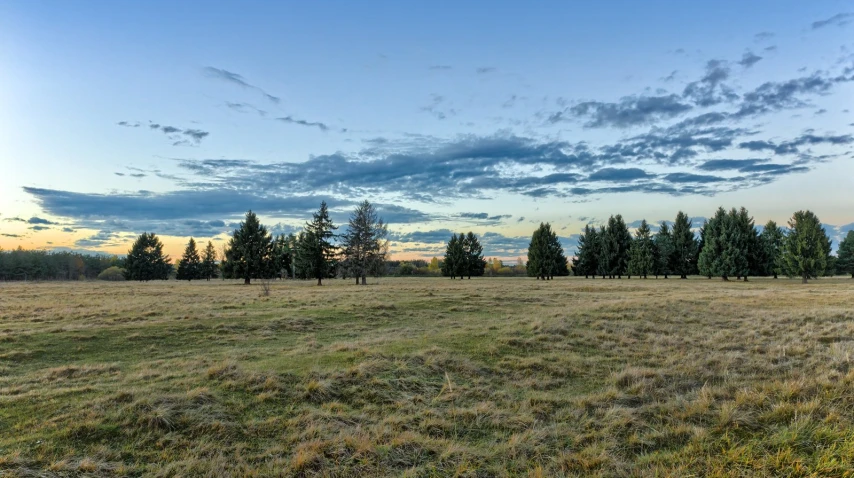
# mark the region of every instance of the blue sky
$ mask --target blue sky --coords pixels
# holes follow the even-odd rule
[[[854,227],[849,190],[854,186],[854,5],[844,1],[690,2],[453,2],[139,2],[0,1],[0,246],[86,249],[124,253],[134,235],[147,230],[161,234],[174,256],[188,236],[221,241],[249,207],[278,233],[297,230],[324,199],[341,222],[363,197],[378,204],[391,229],[397,257],[434,256],[452,230],[484,233],[487,255],[509,258],[523,255],[532,230],[541,220],[554,223],[570,253],[581,228],[621,212],[627,221],[672,219],[680,208],[694,218],[710,217],[718,206],[746,206],[760,224],[771,218],[782,224],[797,209],[814,210],[835,237]]]

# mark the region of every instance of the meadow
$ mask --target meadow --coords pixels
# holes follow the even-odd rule
[[[758,279],[745,283],[700,278],[644,280],[482,278],[460,281],[438,278],[380,278],[363,287],[334,279],[317,288],[311,281],[278,281],[266,297],[260,285],[245,286],[232,281],[121,283],[90,282],[0,283],[0,476],[410,476],[854,476],[854,280],[839,278],[813,281]]]

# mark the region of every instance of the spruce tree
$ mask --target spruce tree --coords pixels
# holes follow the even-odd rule
[[[694,273],[696,266],[697,256],[697,241],[692,230],[692,221],[685,213],[679,211],[675,219],[671,232],[673,239],[674,250],[671,259],[670,267],[674,274],[678,273],[682,279],[686,279],[688,275]]]
[[[648,274],[654,273],[654,246],[649,227],[646,221],[643,219],[635,234],[635,238],[631,243],[629,256],[628,271],[629,276],[633,275],[642,276],[645,280]]]
[[[367,200],[359,205],[351,215],[346,233],[342,235],[342,244],[343,254],[347,269],[355,276],[357,285],[361,279],[362,286],[366,284],[366,277],[375,261],[383,261],[385,257],[384,246],[387,235],[387,228],[383,221],[379,218],[373,205]]]
[[[801,277],[802,283],[806,284],[810,278],[817,278],[823,276],[827,266],[830,242],[821,223],[814,213],[807,211],[797,211],[789,221],[789,230],[783,242],[782,261],[783,270],[790,277]]]
[[[598,271],[599,243],[599,238],[595,227],[590,227],[590,225],[585,225],[584,233],[578,238],[578,246],[576,252],[576,258],[573,260],[575,275],[583,275],[588,279],[591,275],[595,278]]]
[[[216,278],[218,269],[216,262],[216,251],[211,241],[208,242],[202,257],[201,268],[201,277],[209,281],[213,278]]]
[[[742,277],[746,280],[752,269],[756,270],[758,239],[753,222],[744,207],[737,211],[734,207],[728,212],[719,207],[712,219],[704,226],[703,235],[704,246],[698,259],[699,273],[709,276],[720,276],[724,281],[728,281],[730,277]]]
[[[549,280],[553,279],[555,275],[568,275],[568,270],[567,261],[557,235],[552,229],[549,223],[541,223],[539,227],[533,234],[528,251],[527,275],[538,279]]]
[[[146,281],[153,280],[167,280],[171,269],[169,262],[169,257],[163,254],[163,245],[154,233],[147,233],[143,232],[137,239],[127,254],[124,265],[126,278],[129,280]]]
[[[317,285],[321,287],[323,278],[328,278],[334,267],[335,257],[338,249],[333,243],[335,236],[334,232],[337,228],[329,217],[327,203],[323,201],[318,212],[314,213],[312,221],[307,223],[305,227],[305,258],[309,271],[308,275],[317,279]]]
[[[470,231],[466,236],[465,244],[466,272],[469,279],[473,276],[483,276],[486,263],[483,257],[483,248],[476,236]]]
[[[674,250],[673,240],[669,226],[666,221],[662,221],[656,234],[653,240],[655,253],[654,255],[655,263],[654,267],[656,277],[662,274],[666,280],[671,272],[670,265]]]
[[[273,274],[273,259],[272,255],[273,249],[272,238],[266,227],[261,224],[256,215],[251,210],[246,213],[245,220],[239,224],[238,228],[234,230],[227,246],[223,268],[224,274],[227,277],[244,279],[244,284],[250,284],[251,278],[270,278]]]
[[[759,237],[760,246],[763,252],[762,255],[763,262],[760,268],[763,276],[772,276],[776,280],[780,271],[780,260],[782,245],[784,238],[784,234],[783,229],[777,226],[776,222],[769,220],[764,227],[762,232]]]
[[[292,234],[287,236],[281,234],[275,238],[273,246],[273,263],[274,275],[283,279],[292,277],[293,273],[292,267],[293,261],[293,250],[292,246],[295,238]]]
[[[461,247],[461,242],[456,233],[453,233],[447,244],[443,262],[442,263],[442,275],[454,279],[456,279],[457,271],[460,267],[459,263],[461,256],[459,252]]]
[[[628,270],[629,252],[632,240],[631,234],[621,215],[618,214],[609,218],[606,230],[610,240],[610,255],[608,264],[609,276],[621,278]]]
[[[852,279],[854,279],[854,230],[850,230],[847,234],[844,239],[840,242],[837,254],[836,266],[835,271],[842,274],[851,274]]]
[[[201,279],[202,277],[202,263],[197,249],[195,240],[190,238],[178,266],[176,277],[177,280],[185,280],[189,281]]]
[[[607,277],[613,278],[612,272],[616,258],[618,247],[615,239],[604,226],[600,226],[598,237],[598,252],[597,275],[601,275],[603,279]]]

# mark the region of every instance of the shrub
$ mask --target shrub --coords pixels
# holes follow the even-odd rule
[[[126,280],[125,275],[125,270],[117,266],[113,266],[108,268],[103,271],[97,276],[98,280],[111,281],[122,281]]]

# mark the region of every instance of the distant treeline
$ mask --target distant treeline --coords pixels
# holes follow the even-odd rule
[[[112,266],[120,265],[122,260],[116,256],[83,254],[74,252],[52,252],[40,250],[25,250],[18,248],[7,251],[0,249],[0,280],[6,281],[19,280],[77,280],[94,279],[102,272]]]
[[[671,226],[663,221],[654,235],[644,219],[633,236],[620,215],[610,217],[607,224],[598,228],[586,226],[580,238],[576,256],[572,261],[574,274],[587,277],[658,276],[678,275],[682,278],[696,274],[728,280],[732,278],[747,280],[748,276],[800,277],[805,283],[808,279],[837,274],[851,274],[854,279],[854,231],[849,231],[845,239],[840,243],[837,256],[831,255],[832,243],[818,218],[811,211],[799,211],[793,214],[787,228],[778,227],[774,221],[768,221],[760,232],[746,208],[726,210],[720,207],[710,220],[704,221],[698,235],[694,233],[691,219],[680,210]]]
[[[807,279],[838,274],[854,274],[854,231],[849,231],[833,256],[831,241],[816,215],[809,211],[796,211],[785,229],[770,220],[759,230],[745,208],[726,210],[721,208],[694,233],[694,222],[681,210],[671,224],[663,220],[655,234],[644,219],[632,234],[619,213],[597,228],[586,225],[571,262],[566,256],[557,235],[549,223],[541,223],[532,236],[525,264],[520,257],[513,266],[496,259],[485,260],[479,239],[473,232],[450,236],[443,259],[400,261],[389,261],[386,225],[367,200],[354,209],[345,232],[337,235],[325,202],[300,233],[273,237],[250,210],[218,257],[211,242],[200,255],[192,238],[175,266],[162,251],[163,245],[153,232],[140,235],[125,258],[64,252],[13,250],[0,252],[0,280],[72,280],[100,278],[108,280],[165,280],[172,277],[182,280],[222,278],[241,279],[248,284],[251,279],[291,278],[308,279],[348,278],[364,284],[366,275],[440,275],[456,278],[479,276],[527,276],[545,280],[567,275],[607,278],[698,275],[746,280],[750,276],[785,276]]]

